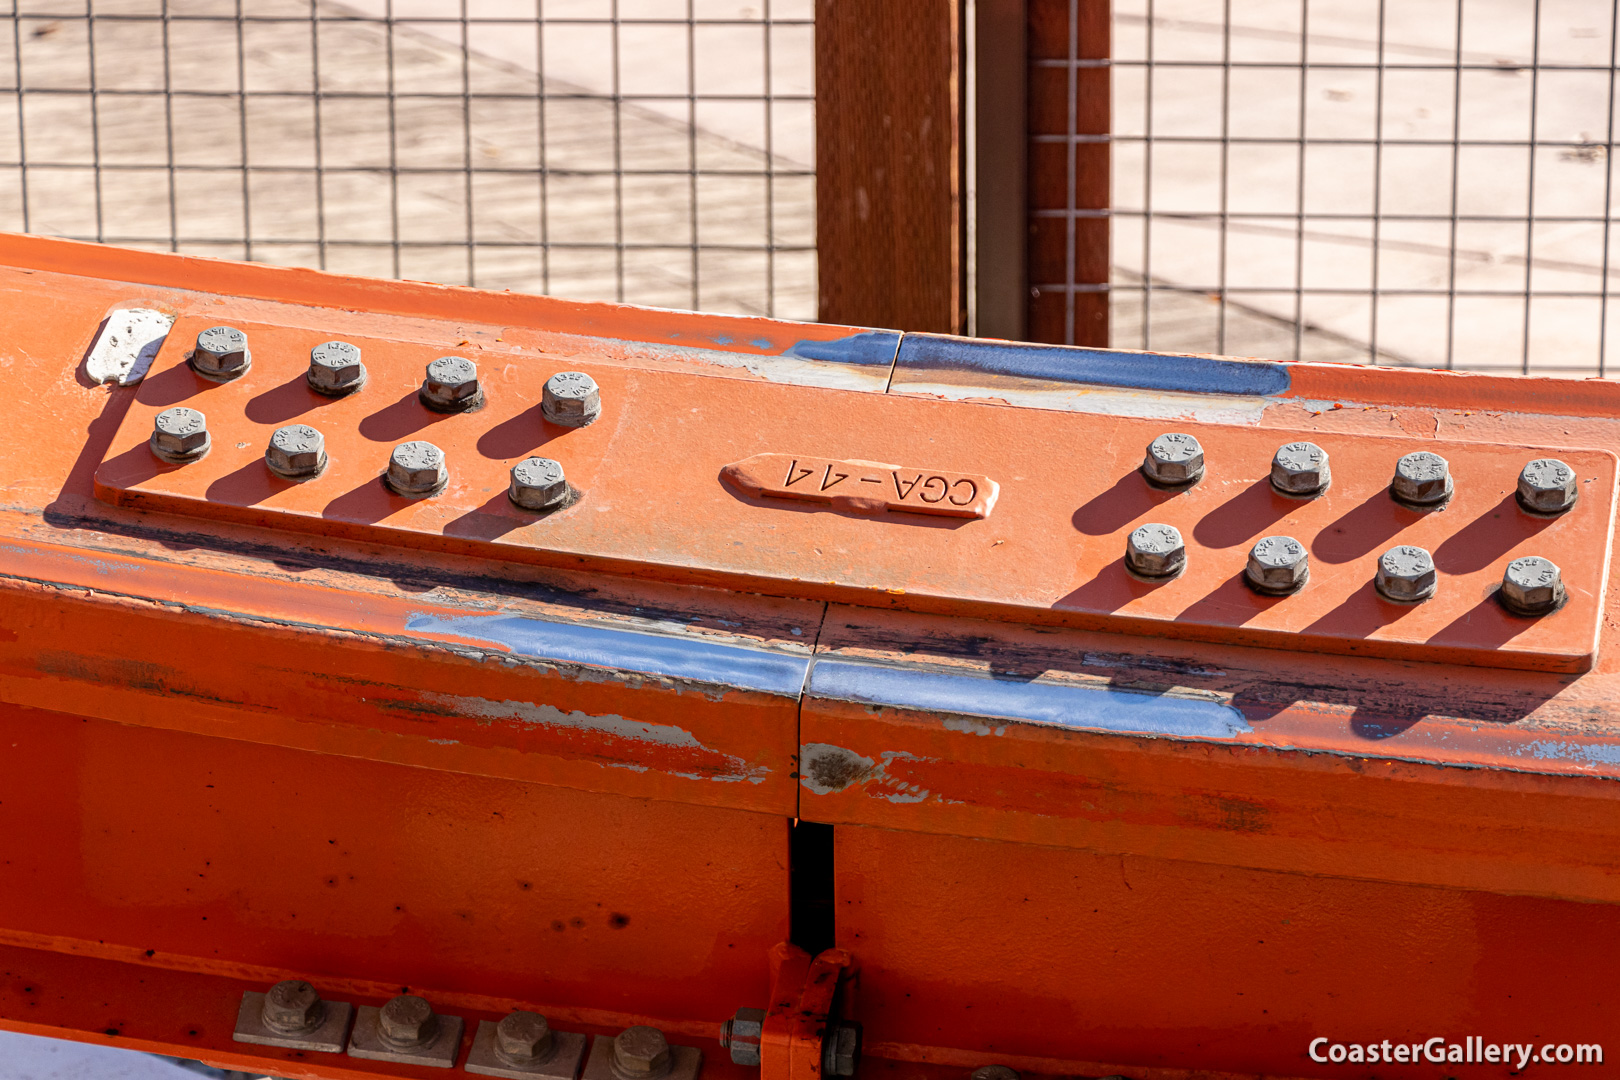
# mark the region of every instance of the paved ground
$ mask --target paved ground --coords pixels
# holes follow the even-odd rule
[[[248,1080],[249,1074],[187,1069],[153,1056],[104,1047],[41,1038],[0,1031],[0,1080],[198,1080],[199,1075],[221,1080]]]

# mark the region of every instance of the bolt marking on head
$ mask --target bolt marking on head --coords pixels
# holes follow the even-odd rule
[[[364,385],[368,374],[362,362],[360,348],[348,342],[336,340],[317,345],[311,351],[306,380],[311,389],[328,396],[342,396],[356,392]]]
[[[386,485],[397,494],[413,497],[431,496],[442,492],[448,484],[449,471],[444,451],[432,443],[419,440],[400,444],[393,449],[385,477]]]
[[[1427,508],[1445,503],[1452,496],[1454,485],[1447,460],[1439,454],[1427,451],[1416,451],[1399,458],[1389,489],[1391,496],[1398,502],[1413,508]]]
[[[293,1035],[307,1033],[319,1027],[324,1016],[324,1009],[319,995],[309,983],[301,980],[287,980],[274,985],[264,998],[262,1016],[265,1026],[280,1034]]]
[[[1186,566],[1186,549],[1182,535],[1174,526],[1158,523],[1148,523],[1134,530],[1127,539],[1126,562],[1128,569],[1145,578],[1166,578],[1179,574]]]
[[[1574,505],[1578,496],[1577,479],[1573,469],[1561,460],[1545,458],[1530,461],[1524,467],[1517,481],[1516,498],[1521,508],[1533,514],[1550,516],[1564,513]]]
[[[1506,568],[1498,595],[1502,603],[1510,612],[1528,617],[1546,614],[1560,608],[1567,598],[1567,591],[1562,581],[1560,568],[1548,559],[1538,556],[1528,556],[1511,561]]]
[[[600,390],[594,379],[585,372],[567,371],[553,374],[542,387],[542,414],[546,420],[561,426],[574,427],[587,426],[599,417],[601,410]]]
[[[1269,477],[1275,490],[1285,495],[1305,497],[1312,497],[1326,490],[1331,481],[1329,457],[1325,450],[1313,443],[1301,441],[1283,445],[1275,452]]]
[[[1249,554],[1245,572],[1245,580],[1254,590],[1267,595],[1283,595],[1295,592],[1305,585],[1309,574],[1309,555],[1303,544],[1293,537],[1282,535],[1264,537],[1254,545]]]
[[[471,360],[460,356],[446,356],[435,359],[427,365],[424,380],[419,391],[419,400],[429,408],[439,412],[462,412],[474,410],[482,405],[485,399],[475,363]]]
[[[1146,479],[1157,486],[1175,488],[1189,486],[1197,482],[1204,474],[1205,462],[1203,449],[1196,437],[1183,433],[1173,432],[1159,435],[1148,446],[1141,470]]]
[[[284,478],[295,480],[310,479],[320,474],[327,466],[327,456],[324,449],[324,436],[316,429],[302,423],[281,427],[273,433],[265,454],[266,465],[271,471]]]
[[[509,499],[523,509],[538,511],[558,508],[569,499],[571,490],[566,481],[562,465],[553,459],[538,457],[530,457],[514,465],[510,471]]]
[[[1388,550],[1379,557],[1374,588],[1387,599],[1404,603],[1414,603],[1426,600],[1436,594],[1438,580],[1433,558],[1425,548],[1409,545],[1399,545]]]
[[[189,359],[190,365],[198,374],[214,381],[228,381],[244,375],[251,368],[251,351],[248,347],[247,335],[239,329],[227,326],[216,326],[205,329],[198,334],[195,347]]]
[[[148,443],[154,455],[164,461],[175,464],[181,464],[198,460],[207,454],[212,443],[206,424],[206,417],[201,411],[178,405],[159,413],[154,419],[154,429]]]

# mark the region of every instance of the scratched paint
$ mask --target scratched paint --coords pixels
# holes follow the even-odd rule
[[[1569,760],[1590,764],[1601,764],[1620,765],[1620,743],[1590,743],[1570,741],[1543,741],[1530,742],[1526,748],[1530,754],[1539,759]]]
[[[1218,701],[1051,683],[1014,681],[818,658],[811,672],[808,689],[814,696],[861,703],[902,707],[956,716],[978,716],[1134,734],[1232,740],[1253,730],[1236,708]]]
[[[933,793],[927,789],[887,776],[887,767],[896,760],[936,763],[934,759],[923,758],[903,751],[885,751],[878,761],[840,746],[822,743],[806,743],[801,746],[800,784],[816,795],[833,794],[857,785],[866,788],[869,793],[898,804],[922,803],[929,800]]]

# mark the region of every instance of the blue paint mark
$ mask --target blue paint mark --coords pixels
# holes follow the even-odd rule
[[[768,350],[772,349],[774,343],[770,339],[762,338],[756,338],[749,342],[753,347],[762,350]]]
[[[728,346],[732,344],[735,340],[731,335],[717,335],[711,336],[710,340],[717,345]]]
[[[1108,689],[1012,681],[904,669],[834,660],[818,660],[811,671],[809,692],[834,699],[987,717],[1017,719],[1072,727],[1145,734],[1230,739],[1253,730],[1236,708],[1216,702]]]
[[[1571,760],[1592,764],[1620,765],[1620,745],[1572,742],[1538,741],[1528,744],[1528,749],[1537,759]]]
[[[425,613],[410,615],[405,627],[413,632],[443,634],[506,645],[514,654],[549,660],[693,680],[797,698],[802,691],[810,657],[692,639],[538,620],[509,615],[484,615],[442,619]]]
[[[1114,352],[1070,347],[991,342],[935,335],[906,334],[900,346],[896,367],[912,371],[951,370],[1148,390],[1251,396],[1279,395],[1290,388],[1290,376],[1286,366],[1270,362],[1223,360],[1194,356]]]
[[[902,342],[902,335],[894,331],[867,331],[837,339],[820,341],[802,340],[785,350],[783,355],[806,360],[831,362],[864,366],[889,366],[894,363],[897,349]]]

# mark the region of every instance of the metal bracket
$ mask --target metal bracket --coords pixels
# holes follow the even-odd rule
[[[830,1016],[840,978],[853,968],[853,957],[843,949],[829,949],[812,958],[806,951],[788,943],[780,943],[771,949],[771,995],[761,1037],[761,1080],[820,1080],[825,1075],[823,1066],[826,1044],[830,1036],[837,1052],[839,1033],[854,1030],[851,1026],[831,1023]],[[846,1045],[843,1052],[852,1060],[858,1047]],[[849,1075],[841,1069],[837,1075]]]

